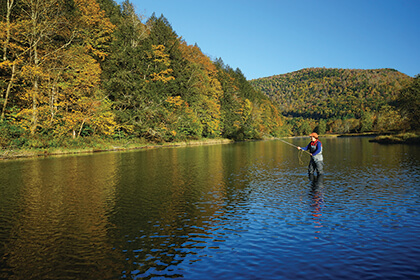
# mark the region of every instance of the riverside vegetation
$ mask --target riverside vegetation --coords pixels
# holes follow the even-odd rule
[[[7,0],[0,3],[0,37],[2,43],[0,69],[0,146],[4,155],[13,150],[98,150],[128,147],[150,146],[156,143],[173,143],[212,139],[247,140],[305,134],[315,129],[320,133],[330,132],[337,133],[367,131],[418,130],[418,108],[419,80],[390,69],[368,70],[324,69],[306,69],[288,74],[248,81],[240,69],[233,69],[220,58],[212,60],[202,52],[197,45],[189,45],[173,30],[166,17],[153,15],[146,19],[136,13],[133,4],[126,0],[120,6],[114,0],[49,0],[25,1]]]
[[[99,145],[103,142],[155,143],[192,141],[190,140],[225,138],[239,140],[287,135],[284,124],[284,118],[273,103],[263,94],[252,87],[239,69],[234,70],[219,59],[213,61],[203,53],[197,45],[189,45],[174,31],[166,18],[153,15],[145,21],[136,13],[132,4],[128,0],[119,5],[113,0],[66,0],[16,1],[8,0],[0,5],[1,19],[0,37],[2,42],[0,72],[1,103],[0,144],[3,149],[33,149],[86,147]]]

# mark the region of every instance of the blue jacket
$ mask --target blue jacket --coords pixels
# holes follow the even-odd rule
[[[302,147],[301,146],[302,150],[308,151],[312,154],[312,158],[316,161],[323,161],[322,148],[322,143],[318,140],[317,140],[313,142],[311,141],[306,147]]]

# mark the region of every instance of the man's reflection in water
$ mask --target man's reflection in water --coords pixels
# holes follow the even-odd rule
[[[321,233],[322,223],[322,217],[321,219],[322,213],[322,209],[324,205],[323,191],[324,183],[324,175],[321,175],[317,177],[313,175],[310,175],[309,177],[311,181],[311,190],[309,194],[311,199],[311,210],[312,208],[311,214],[313,218],[315,224],[316,232],[315,230],[316,235]],[[319,236],[315,236],[316,239],[319,239]]]

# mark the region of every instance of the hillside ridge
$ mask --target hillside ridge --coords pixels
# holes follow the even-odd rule
[[[352,69],[330,68],[305,68],[300,70],[288,73],[250,80],[250,82],[256,89],[261,91],[276,103],[283,115],[297,117],[302,117],[318,119],[343,118],[360,118],[364,111],[369,111],[376,112],[386,105],[392,104],[396,99],[400,90],[414,78],[390,68],[374,69]]]

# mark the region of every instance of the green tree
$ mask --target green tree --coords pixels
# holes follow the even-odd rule
[[[307,118],[320,119],[335,119],[339,118],[343,119],[354,118],[360,119],[363,111],[367,109],[377,113],[381,106],[394,101],[404,84],[412,79],[411,77],[392,69],[359,70],[357,69],[340,69],[310,68],[288,73],[250,81],[255,88],[264,92],[270,99],[276,103],[281,111],[284,115],[299,116]]]
[[[190,75],[188,81],[185,87],[187,91],[183,95],[196,113],[203,126],[203,136],[208,137],[215,137],[220,136],[220,124],[221,120],[220,103],[220,98],[222,94],[222,90],[220,82],[217,79],[217,69],[209,57],[205,56],[197,46],[190,46],[183,42],[182,41],[181,48],[183,58],[189,61],[188,62],[184,71]]]
[[[360,130],[361,132],[365,132],[372,131],[373,127],[374,119],[374,115],[372,112],[368,111],[363,111],[362,114],[360,124]]]
[[[401,115],[396,109],[391,106],[387,104],[383,106],[377,114],[375,127],[379,132],[398,131],[404,130],[407,128]]]
[[[152,67],[151,60],[152,46],[147,41],[148,33],[148,29],[141,21],[141,16],[137,15],[133,5],[128,1],[124,1],[121,6],[121,17],[119,18],[117,27],[113,35],[113,39],[111,45],[111,53],[107,60],[102,64],[103,68],[103,85],[112,103],[121,132],[126,135],[141,136],[147,131],[154,117],[159,114],[159,104],[156,100],[152,101],[152,97],[148,92],[148,81],[150,78],[148,68]]]
[[[304,120],[300,128],[299,133],[301,135],[309,135],[312,131],[312,129],[309,122],[310,121]]]
[[[162,15],[158,18],[153,14],[148,20],[146,24],[150,32],[146,42],[152,46],[163,46],[161,50],[162,52],[162,57],[167,56],[167,64],[163,63],[159,60],[154,59],[151,63],[148,64],[148,69],[152,72],[148,74],[153,76],[153,73],[159,73],[162,71],[166,71],[169,76],[174,78],[166,81],[168,82],[157,80],[150,84],[149,90],[154,94],[159,95],[164,99],[169,96],[175,96],[179,95],[185,98],[184,94],[187,92],[185,87],[190,73],[184,71],[187,63],[183,57],[180,47],[180,39],[166,18]]]
[[[217,78],[221,85],[222,93],[220,98],[221,110],[221,126],[222,136],[227,138],[234,139],[244,139],[243,130],[242,118],[241,113],[242,105],[237,86],[234,83],[235,81],[231,74],[233,71],[229,66],[224,64],[223,60],[219,58],[214,62],[217,69]]]
[[[327,123],[324,119],[320,119],[316,128],[315,127],[315,132],[317,132],[319,134],[325,134],[326,132],[327,127]]]
[[[402,89],[398,98],[399,107],[402,113],[408,117],[410,126],[414,130],[420,130],[420,74],[414,78],[412,82]]]

